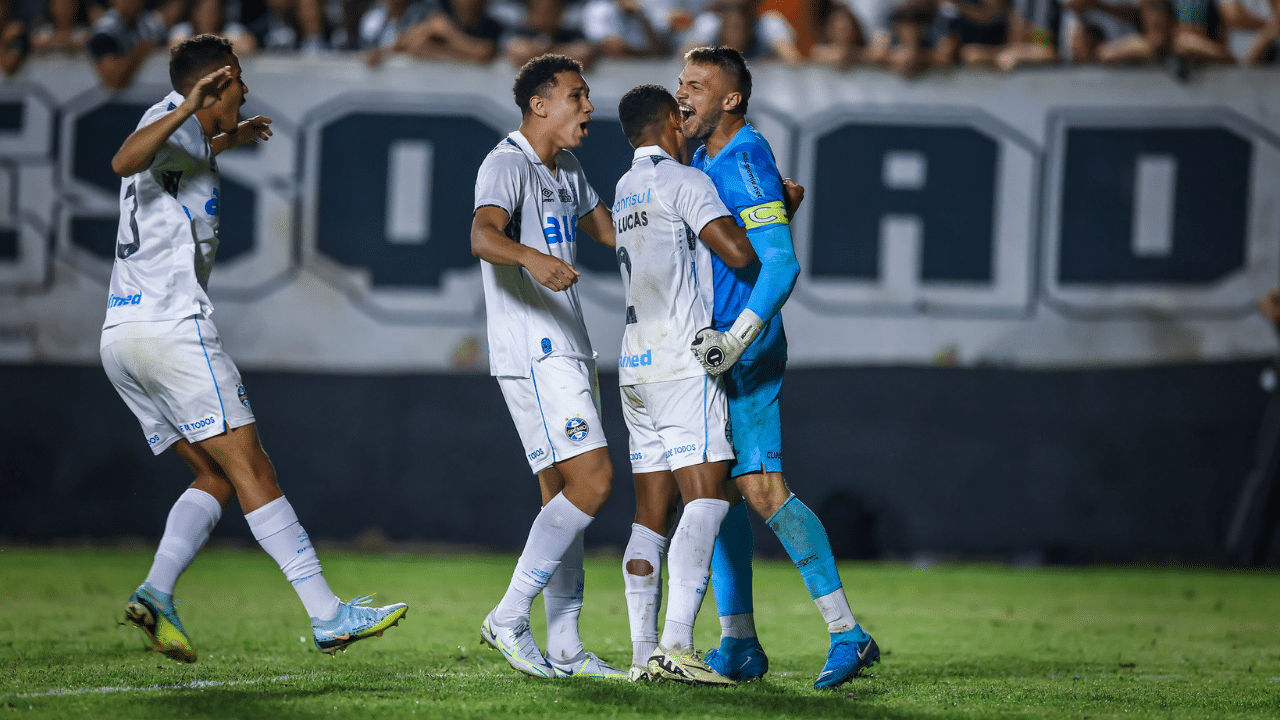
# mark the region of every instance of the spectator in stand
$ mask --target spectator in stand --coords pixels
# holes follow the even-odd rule
[[[256,37],[240,22],[228,21],[222,0],[195,0],[191,10],[190,19],[173,25],[170,31],[168,41],[171,49],[184,41],[197,35],[210,34],[225,38],[231,42],[237,56],[243,60],[257,50]]]
[[[406,30],[425,21],[431,8],[419,0],[377,0],[366,12],[361,20],[359,44],[362,50],[376,50],[381,52],[400,51],[405,49],[400,37]]]
[[[93,25],[93,32],[87,44],[96,71],[106,87],[112,90],[121,90],[129,84],[147,56],[164,42],[167,33],[158,14],[154,13],[144,15],[144,0],[111,0],[111,8]]]
[[[85,8],[80,0],[49,0],[45,14],[37,24],[31,35],[31,49],[36,52],[55,52],[76,53],[83,49],[89,40],[90,32]]]
[[[506,43],[505,54],[510,61],[517,66],[522,66],[532,58],[548,53],[564,54],[588,67],[598,57],[598,50],[581,31],[569,27],[563,22],[567,4],[566,0],[528,0],[524,20]]]
[[[902,2],[891,0],[868,0],[858,5],[865,13],[864,17],[872,18],[873,31],[865,56],[868,63],[881,65],[906,78],[914,77],[929,68],[933,49],[936,43],[936,21],[938,7],[936,0],[906,0]]]
[[[862,61],[867,45],[867,39],[861,24],[851,9],[841,2],[834,0],[813,0],[810,5],[810,16],[814,22],[814,34],[817,39],[810,51],[810,59],[816,63],[830,65],[838,69],[845,69]]]
[[[1095,58],[1099,62],[1112,65],[1157,64],[1176,57],[1172,53],[1176,16],[1170,0],[1142,0],[1131,12],[1137,18],[1133,25],[1138,30],[1097,45]],[[1125,15],[1131,14],[1126,10]]]
[[[1237,62],[1247,65],[1275,63],[1280,55],[1280,0],[1218,0],[1218,10],[1227,32],[1227,39],[1230,50]]]
[[[14,15],[11,0],[0,0],[0,72],[7,76],[11,76],[15,74],[25,59],[30,48],[26,23]]]
[[[321,0],[267,0],[267,11],[249,25],[249,30],[255,37],[259,49],[268,52],[280,52],[297,50],[305,52],[321,52],[329,49],[326,15]]]
[[[1012,6],[1010,0],[940,0],[939,12],[943,19],[943,29],[934,49],[933,62],[937,67],[951,67],[960,62],[970,65],[990,60],[1008,43],[1008,22]]]
[[[588,0],[583,9],[583,30],[587,39],[596,45],[603,56],[623,58],[656,57],[667,55],[671,49],[671,39],[666,27],[667,13],[663,3],[652,3],[646,6],[638,0]]]
[[[1021,65],[1041,65],[1057,63],[1058,59],[1056,36],[1060,18],[1060,6],[1057,0],[1014,0],[1014,6],[1009,15],[1008,42],[995,56],[994,63],[1000,70],[1009,71]]]
[[[487,0],[442,0],[440,7],[431,12],[424,21],[405,31],[403,37],[404,51],[427,60],[459,60],[482,64],[490,62],[495,56],[504,32],[504,27],[487,13]]]
[[[1063,7],[1063,19],[1060,36],[1060,49],[1064,58],[1075,64],[1104,62],[1109,64],[1155,62],[1168,52],[1172,44],[1173,10],[1167,3],[1162,17],[1161,9],[1153,6],[1160,0],[1061,0]]]
[[[685,51],[702,46],[725,46],[735,48],[748,60],[777,58],[790,63],[797,63],[804,60],[797,46],[795,32],[788,21],[779,12],[772,10],[760,13],[758,0],[715,0],[707,11],[697,16],[691,29],[685,38]]]
[[[1210,0],[1174,0],[1174,8],[1177,20],[1174,34],[1173,53],[1191,63],[1210,63],[1229,64],[1235,61],[1224,43],[1211,38],[1209,23]]]

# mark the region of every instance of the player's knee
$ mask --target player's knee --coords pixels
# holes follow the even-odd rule
[[[638,558],[627,561],[625,568],[627,574],[639,577],[646,577],[652,575],[653,571],[653,567],[649,561]]]

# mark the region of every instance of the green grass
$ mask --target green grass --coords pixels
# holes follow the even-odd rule
[[[179,665],[145,650],[140,631],[121,625],[123,603],[149,567],[149,551],[0,549],[0,717],[137,718],[451,717],[457,718],[526,717],[870,718],[1003,717],[1065,718],[1280,718],[1280,574],[1157,567],[1021,569],[988,565],[844,564],[841,570],[856,613],[885,651],[872,676],[856,679],[834,692],[811,688],[826,651],[826,632],[792,565],[758,562],[755,581],[758,622],[772,672],[761,682],[724,690],[578,680],[540,681],[517,676],[496,653],[479,647],[477,626],[505,588],[515,557],[479,555],[456,557],[322,553],[328,579],[343,598],[378,590],[376,600],[409,602],[409,618],[382,638],[361,642],[333,660],[313,648],[304,612],[272,561],[259,551],[215,550],[204,552],[179,585],[180,613],[201,655],[197,665]],[[629,662],[630,646],[618,559],[588,560],[588,588],[582,624],[587,646],[618,665]],[[712,601],[706,602],[696,631],[699,647],[711,647],[719,634]]]

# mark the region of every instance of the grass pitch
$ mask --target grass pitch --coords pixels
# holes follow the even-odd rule
[[[545,682],[519,676],[477,641],[480,621],[504,591],[515,556],[398,556],[321,552],[327,578],[344,599],[377,590],[376,602],[408,601],[411,613],[400,626],[331,660],[314,649],[302,607],[268,556],[257,551],[215,550],[204,552],[178,585],[179,612],[200,653],[199,664],[179,665],[145,650],[141,632],[122,624],[124,602],[149,568],[151,551],[0,549],[0,717],[152,718],[438,717],[457,718],[534,717],[863,718],[1008,717],[1063,718],[1280,718],[1280,574],[1171,568],[1020,569],[997,566],[844,564],[841,569],[856,614],[881,644],[884,663],[834,692],[811,689],[827,650],[825,627],[789,562],[758,562],[755,576],[757,620],[772,669],[763,681],[723,690],[569,679]],[[583,631],[588,647],[619,666],[628,665],[630,646],[618,559],[589,559]],[[696,628],[699,648],[710,648],[719,634],[710,598]],[[535,635],[542,637],[540,607],[535,605]]]

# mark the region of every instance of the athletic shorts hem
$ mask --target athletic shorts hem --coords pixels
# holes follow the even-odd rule
[[[708,453],[705,458],[682,458],[680,462],[673,461],[669,461],[669,466],[672,471],[700,464],[725,461],[733,461],[735,457],[733,453]]]
[[[536,472],[540,472],[541,470],[580,455],[597,448],[607,447],[607,440],[602,440],[597,442],[579,447],[575,447],[571,453],[558,457]]]

